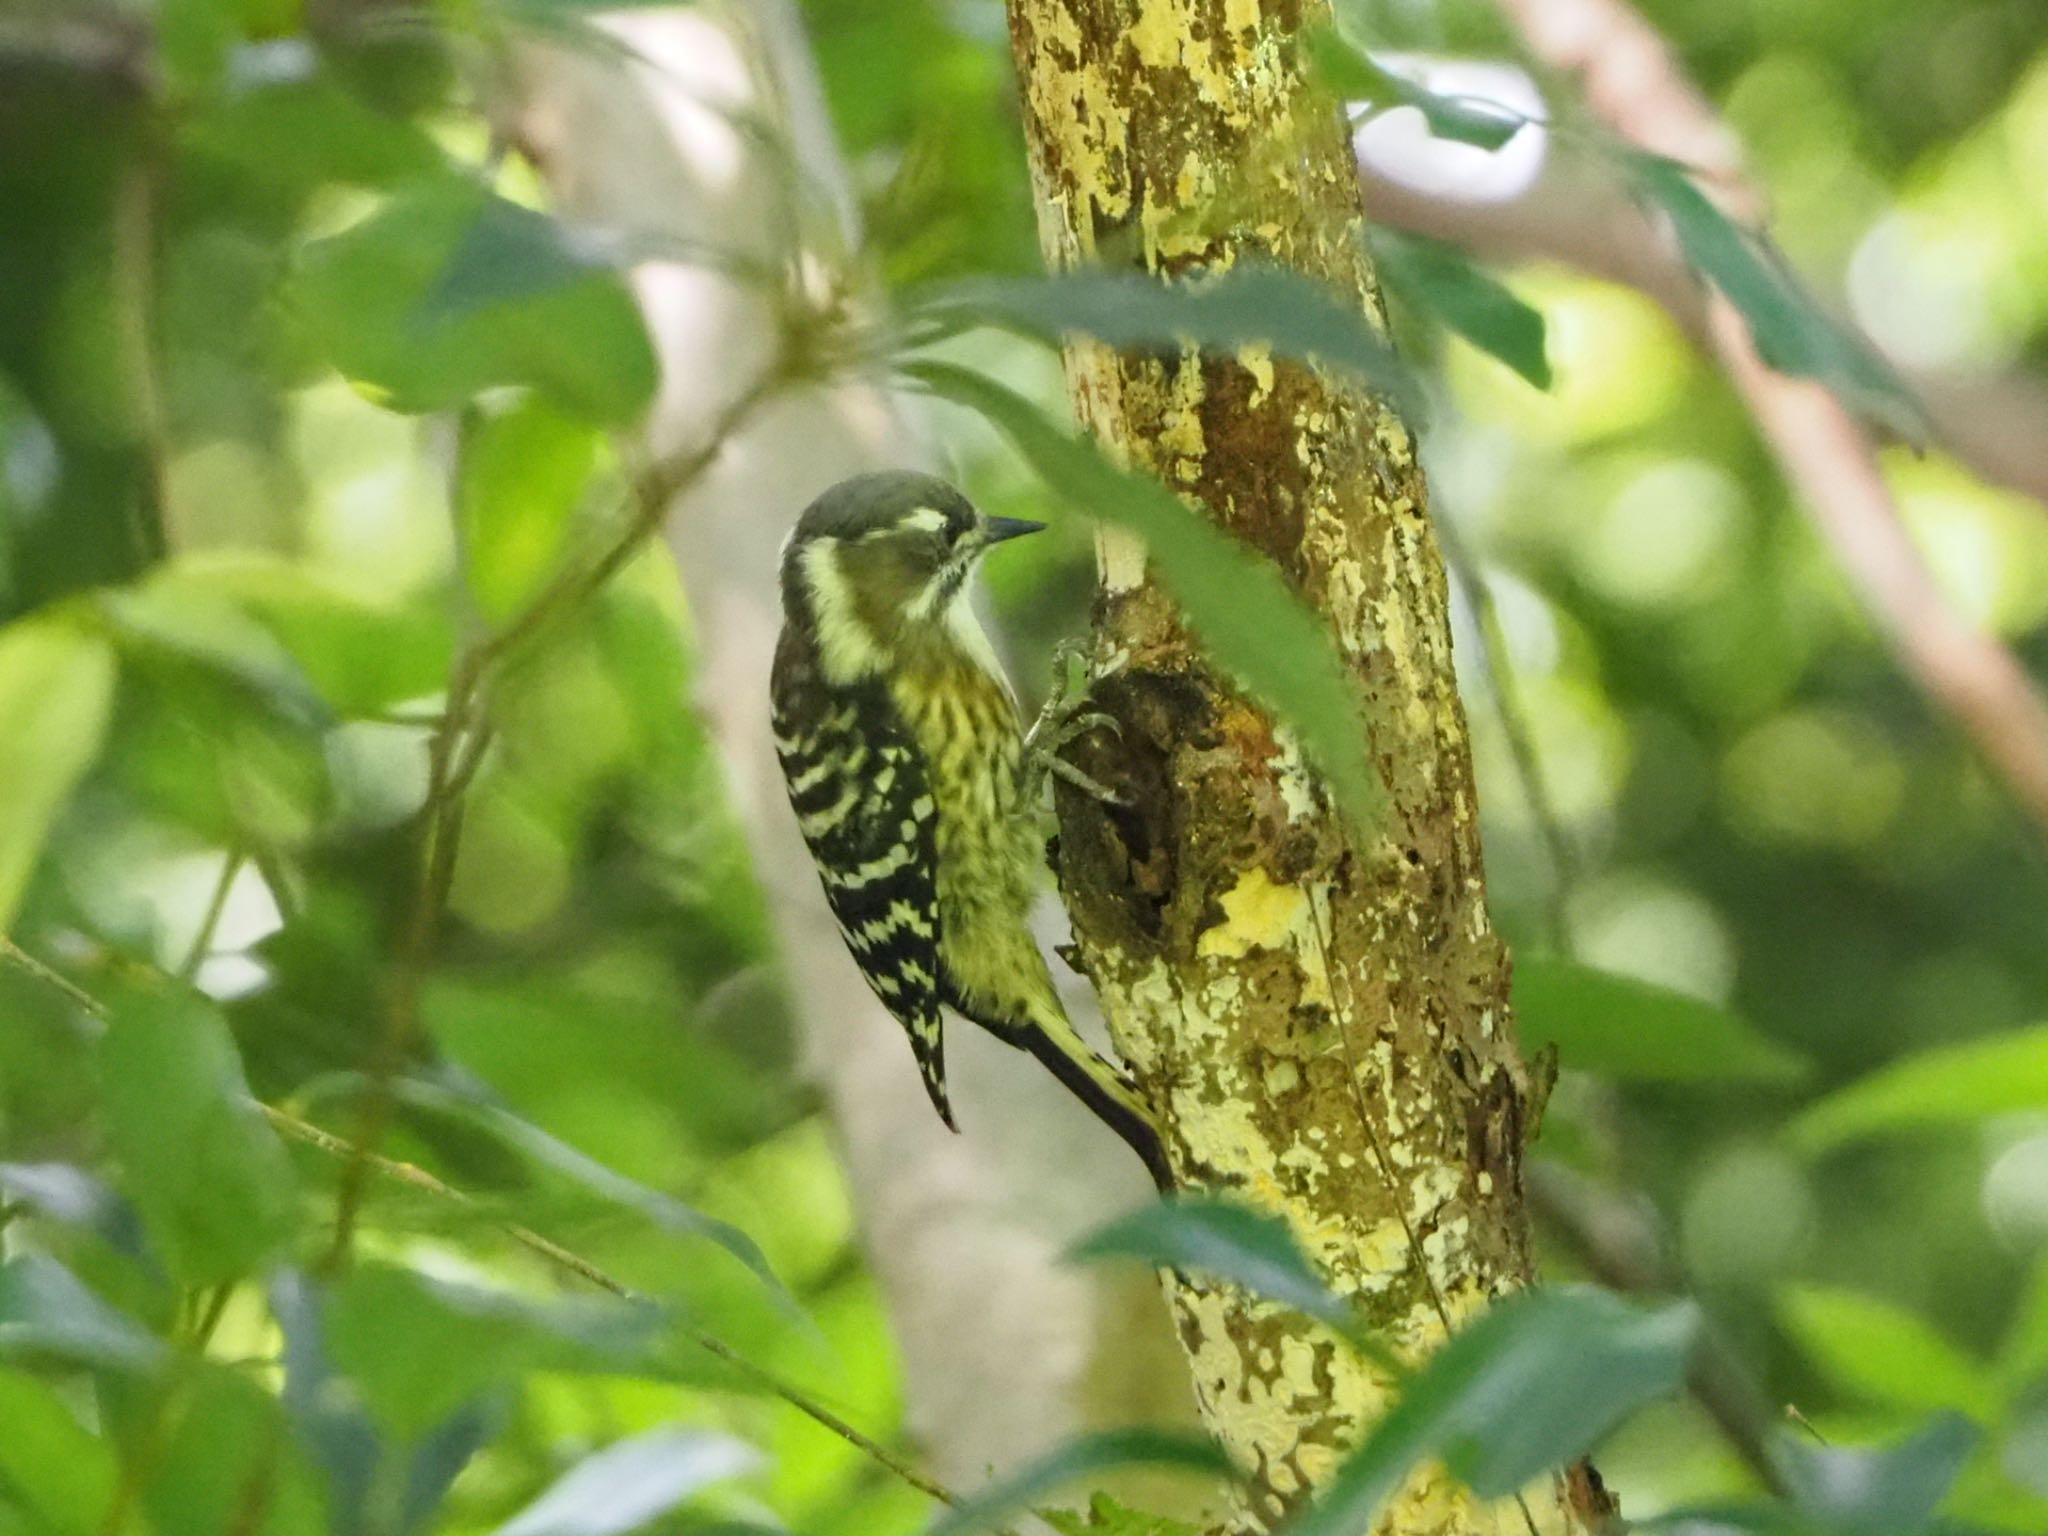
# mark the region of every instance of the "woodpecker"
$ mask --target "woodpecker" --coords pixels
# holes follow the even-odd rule
[[[790,799],[846,945],[875,995],[906,1030],[928,1094],[943,1122],[956,1129],[944,1076],[942,1009],[951,1010],[1037,1058],[1137,1151],[1163,1189],[1169,1180],[1152,1117],[1126,1073],[1079,1039],[1026,922],[1043,853],[1019,708],[968,597],[968,577],[994,544],[1042,529],[1040,523],[981,515],[962,493],[937,478],[908,472],[883,472],[846,479],[811,502],[782,546],[780,576],[784,621],[771,672],[772,723]]]

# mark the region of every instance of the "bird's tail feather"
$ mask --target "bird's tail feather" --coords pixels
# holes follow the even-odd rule
[[[1150,1109],[1124,1070],[1102,1056],[1080,1037],[1064,1014],[1052,1008],[1038,1008],[1016,1042],[1031,1053],[1138,1154],[1161,1193],[1170,1193],[1176,1183]]]

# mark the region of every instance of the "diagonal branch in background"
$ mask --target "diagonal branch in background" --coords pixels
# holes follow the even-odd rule
[[[1510,193],[1492,189],[1479,196],[1447,175],[1432,175],[1362,139],[1358,165],[1368,207],[1381,225],[1450,243],[1482,259],[1503,263],[1552,262],[1634,290],[1651,300],[1700,346],[1707,346],[1707,295],[1673,244],[1628,195],[1609,160],[1553,134],[1538,178]],[[1982,374],[1908,371],[1910,386],[1927,408],[1941,446],[1985,479],[2048,504],[2048,382],[2016,369]]]
[[[1705,297],[1705,339],[1737,389],[1864,607],[1908,673],[1959,725],[2025,811],[2048,833],[2048,706],[2012,653],[1955,612],[1909,535],[1877,462],[1876,443],[1845,407],[1820,385],[1777,373],[1762,361],[1744,319],[1715,292]],[[1684,75],[1661,36],[1622,0],[1500,0],[1500,7],[1538,61],[1579,80],[1592,115],[1630,144],[1703,169],[1711,182],[1705,189],[1736,217],[1753,221],[1763,204],[1742,174],[1735,142],[1706,99]]]

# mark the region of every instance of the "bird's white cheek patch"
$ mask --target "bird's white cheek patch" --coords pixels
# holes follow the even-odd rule
[[[821,663],[829,681],[843,686],[878,671],[882,657],[859,617],[851,588],[838,560],[836,543],[821,540],[803,553],[803,569],[815,616]]]

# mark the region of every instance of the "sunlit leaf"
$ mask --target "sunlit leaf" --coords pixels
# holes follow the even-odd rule
[[[0,630],[0,784],[6,787],[0,795],[0,932],[10,927],[55,819],[98,754],[107,728],[115,681],[115,655],[105,639],[79,625],[54,616],[20,621]]]
[[[1290,1536],[1351,1536],[1368,1529],[1416,1465],[1436,1457],[1483,1497],[1507,1496],[1547,1470],[1580,1456],[1632,1411],[1678,1390],[1700,1319],[1690,1303],[1643,1310],[1602,1291],[1576,1288],[1529,1293],[1500,1303],[1452,1339],[1407,1381],[1395,1405],[1327,1487],[1322,1497],[1290,1530]]]
[[[167,985],[112,994],[108,1027],[98,1049],[107,1138],[121,1166],[123,1187],[142,1214],[172,1272],[189,1285],[217,1284],[251,1274],[284,1243],[294,1226],[295,1194],[286,1155],[248,1100],[242,1065],[217,1005],[195,991]]]
[[[958,1536],[989,1530],[1063,1488],[1126,1469],[1147,1468],[1218,1478],[1233,1476],[1233,1469],[1221,1450],[1208,1438],[1154,1429],[1134,1428],[1094,1433],[1075,1438],[995,1484],[948,1513],[928,1530],[925,1536]]]
[[[497,1536],[617,1536],[640,1529],[714,1483],[740,1476],[758,1466],[763,1458],[752,1447],[729,1437],[699,1431],[660,1429],[614,1444],[583,1459],[497,1532]]]
[[[638,418],[652,397],[657,366],[639,311],[619,274],[605,259],[552,220],[449,178],[399,193],[351,228],[306,247],[295,291],[300,312],[334,364],[344,374],[377,391],[396,409],[418,412],[449,408],[492,386],[522,385],[533,387],[564,412],[595,423],[618,426]]]
[[[1084,270],[1043,277],[969,280],[946,288],[924,303],[924,313],[948,322],[971,321],[1010,328],[1056,342],[1079,333],[1119,348],[1177,347],[1185,342],[1223,351],[1264,344],[1275,354],[1339,369],[1392,400],[1413,423],[1423,422],[1426,402],[1414,380],[1358,302],[1302,274],[1274,266],[1244,266],[1184,282],[1168,283],[1137,273]]]
[[[1523,952],[1514,958],[1513,997],[1521,1039],[1532,1050],[1555,1044],[1561,1066],[1624,1080],[1675,1081],[1731,1080],[1773,1081],[1797,1078],[1806,1069],[1802,1057],[1764,1036],[1740,1017],[1692,996],[1557,956]]]
[[[100,1299],[54,1257],[28,1251],[0,1263],[0,1359],[35,1361],[46,1359],[129,1370],[147,1369],[161,1356],[161,1345],[143,1327]]]
[[[1919,1316],[1870,1296],[1843,1289],[1799,1285],[1785,1293],[1779,1303],[1780,1318],[1801,1349],[1841,1392],[1883,1405],[1918,1410],[1956,1409],[1987,1416],[1995,1407],[1989,1369],[1954,1346]]]
[[[608,1201],[635,1212],[670,1233],[709,1240],[725,1250],[753,1274],[773,1300],[793,1314],[798,1308],[758,1245],[745,1231],[615,1171],[516,1113],[473,1094],[465,1095],[447,1086],[409,1079],[400,1090],[408,1100],[447,1110],[473,1122],[535,1162]]]
[[[149,585],[173,601],[204,609],[229,607],[260,628],[285,659],[300,689],[310,686],[320,709],[344,716],[371,715],[438,692],[445,685],[453,654],[453,629],[438,604],[372,601],[349,589],[304,562],[241,550],[181,557],[153,576]]]
[[[25,1513],[36,1536],[97,1536],[117,1480],[116,1460],[109,1444],[84,1429],[72,1409],[52,1388],[27,1375],[0,1368],[0,1487],[7,1497],[0,1510],[11,1504]]]
[[[231,597],[212,584],[186,579],[185,573],[173,566],[138,586],[101,593],[98,606],[122,645],[124,658],[146,660],[158,654],[178,657],[207,668],[247,690],[249,695],[293,723],[315,728],[330,723],[325,702],[274,634]]]
[[[646,1360],[666,1325],[661,1311],[648,1305],[589,1298],[541,1303],[509,1291],[452,1283],[391,1265],[362,1265],[335,1286],[327,1304],[325,1346],[331,1368],[355,1382],[374,1418],[402,1443],[442,1424],[488,1389],[543,1367],[627,1370]]]
[[[1472,264],[1453,248],[1440,242],[1383,229],[1374,231],[1373,246],[1380,273],[1389,287],[1541,390],[1550,388],[1553,379],[1546,348],[1546,326],[1542,314],[1519,298],[1507,286]]]
[[[1699,188],[1686,167],[1658,156],[1631,152],[1623,161],[1637,192],[1669,216],[1689,264],[1743,314],[1763,361],[1780,372],[1819,380],[1850,406],[1916,444],[1924,444],[1933,433],[1924,409],[1912,391],[1867,340],[1825,312],[1767,238],[1730,220]]]
[[[463,547],[471,589],[485,615],[499,622],[510,616],[541,587],[562,553],[573,518],[599,459],[603,439],[595,432],[533,399],[483,417],[465,437],[457,500],[464,533]]]
[[[1113,465],[1090,443],[1062,434],[1032,403],[978,374],[938,362],[918,362],[905,369],[936,392],[979,410],[1012,440],[1042,478],[1074,511],[1142,537],[1151,562],[1184,611],[1212,659],[1297,734],[1306,757],[1328,781],[1339,805],[1358,826],[1372,825],[1384,796],[1370,757],[1359,693],[1324,623],[1288,584],[1277,567],[1248,550],[1156,482]]]
[[[2048,1023],[1954,1045],[1941,1047],[1899,1060],[1826,1096],[1803,1111],[1791,1126],[1794,1142],[1811,1153],[1876,1135],[1901,1131],[1971,1124],[1999,1115],[2048,1108]]]
[[[1329,1290],[1300,1249],[1286,1221],[1239,1204],[1197,1195],[1153,1203],[1103,1226],[1071,1247],[1067,1258],[1080,1262],[1111,1258],[1135,1259],[1156,1267],[1192,1271],[1228,1281],[1343,1328],[1356,1321],[1349,1307]]]

